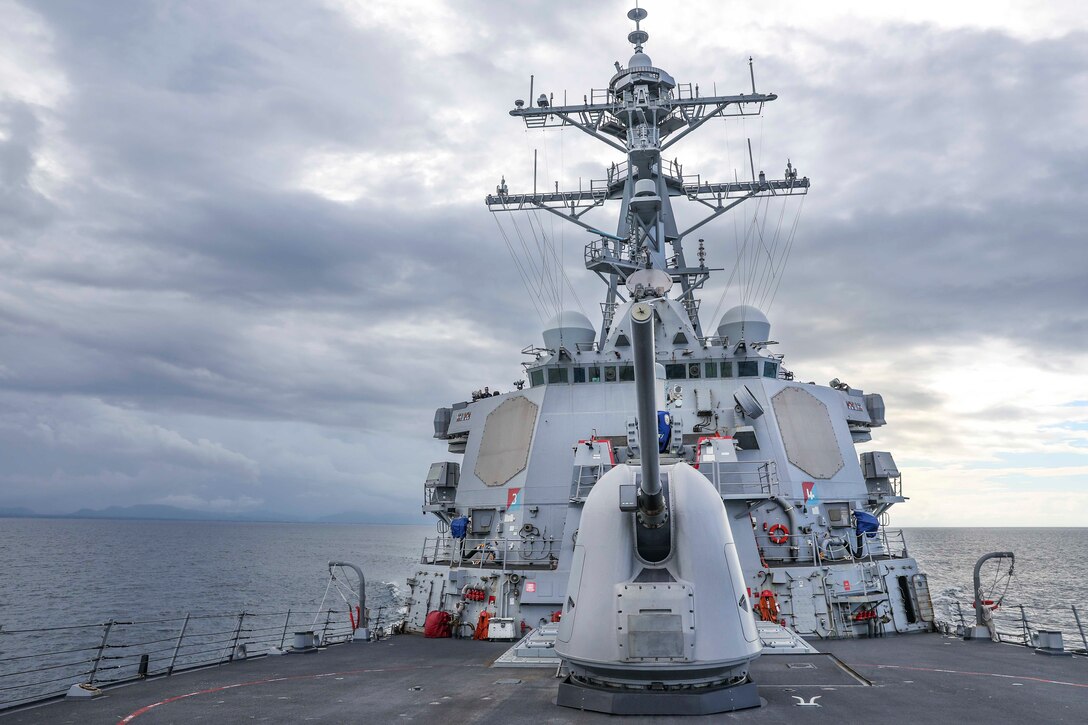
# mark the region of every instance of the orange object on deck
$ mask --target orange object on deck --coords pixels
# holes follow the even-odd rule
[[[485,610],[480,614],[473,638],[476,640],[487,640],[491,613]]]

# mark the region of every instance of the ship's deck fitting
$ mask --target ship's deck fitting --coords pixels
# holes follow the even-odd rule
[[[266,657],[110,689],[94,701],[58,702],[7,714],[0,721],[12,724],[49,722],[59,724],[135,723],[141,725],[205,721],[322,722],[395,722],[443,719],[460,723],[557,723],[610,721],[610,716],[559,708],[554,703],[558,684],[554,667],[500,669],[489,666],[510,644],[454,640],[433,640],[407,635],[376,643],[333,646],[314,656]],[[817,642],[819,654],[789,654],[759,657],[752,670],[764,707],[713,717],[761,723],[885,721],[895,718],[917,723],[977,722],[1083,722],[1088,703],[1088,658],[1055,658],[1038,655],[1028,648],[984,642],[969,642],[933,634],[882,639]],[[698,718],[627,717],[625,723],[691,722]]]

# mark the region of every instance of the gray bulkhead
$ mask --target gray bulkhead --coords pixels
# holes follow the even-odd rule
[[[732,480],[745,485],[732,492],[726,475],[718,485],[729,513],[751,599],[758,604],[762,592],[774,592],[777,617],[805,635],[842,636],[868,631],[878,620],[899,632],[929,627],[918,615],[926,602],[902,603],[902,599],[920,596],[917,565],[900,550],[890,551],[885,536],[857,542],[849,512],[873,507],[872,481],[867,481],[853,445],[873,422],[859,391],[796,382],[765,346],[698,345],[681,309],[673,302],[658,327],[659,362],[675,373],[682,364],[684,376],[667,380],[668,406],[687,455],[694,463],[700,438],[733,436],[736,459]],[[413,584],[409,626],[421,628],[428,610],[452,607],[463,587],[477,585],[489,593],[483,601],[466,603],[464,618],[470,625],[484,608],[531,627],[561,609],[585,492],[578,496],[575,451],[580,441],[608,440],[615,463],[626,459],[628,421],[636,403],[634,385],[620,369],[631,365],[620,321],[600,349],[542,351],[526,368],[545,372],[542,383],[454,408],[445,435],[454,450],[464,450],[454,501],[440,508],[424,505],[444,522],[461,513],[473,518],[465,552],[480,551],[468,559],[446,535],[429,541]],[[547,382],[548,370],[565,370],[565,382]],[[749,393],[761,412],[740,406]],[[716,364],[719,377],[707,378],[707,363]],[[589,381],[589,369],[600,368],[600,381]],[[604,381],[606,367],[615,368],[615,381]],[[584,382],[574,382],[576,367],[585,371]],[[755,496],[750,484],[758,480],[763,488]],[[697,365],[698,378],[687,375]],[[727,365],[731,377],[720,377]]]

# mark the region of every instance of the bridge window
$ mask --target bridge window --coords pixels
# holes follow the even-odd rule
[[[538,386],[544,384],[544,373],[542,369],[535,369],[530,371],[530,383],[532,387]]]
[[[604,370],[604,378],[605,382],[615,382],[617,379],[617,371],[615,366],[606,366]]]
[[[559,367],[552,367],[547,370],[548,383],[564,383],[568,382],[568,372],[567,368]]]
[[[704,378],[714,378],[718,377],[718,362],[705,362],[704,365]]]
[[[665,366],[667,379],[686,379],[686,366],[682,363],[677,364],[666,364]]]
[[[738,363],[738,377],[755,377],[759,376],[759,366],[758,361],[742,361]]]
[[[588,368],[589,382],[596,383],[601,381],[601,368],[598,366],[592,366]]]
[[[769,378],[777,378],[778,368],[778,363],[774,362],[764,362],[764,377]]]
[[[722,378],[729,378],[733,377],[733,363],[724,361],[720,363],[720,372]]]
[[[619,381],[630,382],[635,380],[634,365],[624,365],[619,367]]]
[[[573,370],[573,383],[586,383],[586,372],[585,368],[581,367],[575,367]]]

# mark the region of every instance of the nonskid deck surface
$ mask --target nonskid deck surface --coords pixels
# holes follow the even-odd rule
[[[59,702],[2,716],[3,723],[105,723],[276,722],[383,723],[415,720],[490,723],[606,722],[613,717],[556,707],[555,668],[501,669],[489,666],[509,645],[463,640],[430,640],[408,635],[377,643],[335,646],[318,653],[261,658],[108,690],[106,695],[93,701]],[[823,655],[764,655],[752,670],[766,705],[760,709],[712,717],[764,724],[795,722],[832,723],[904,717],[915,723],[980,722],[1083,722],[1088,708],[1088,658],[1043,656],[1023,647],[959,640],[934,634],[872,640],[830,641],[816,643]],[[691,722],[699,718],[627,717],[625,723]]]

